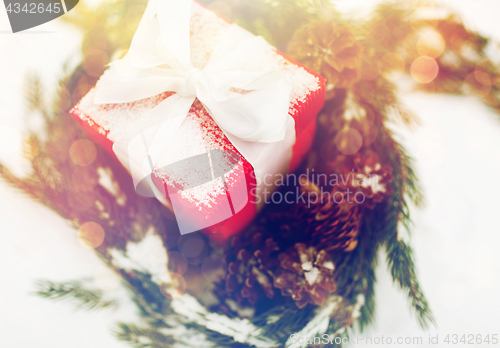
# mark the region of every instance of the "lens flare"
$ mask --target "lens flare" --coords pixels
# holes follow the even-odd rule
[[[205,247],[205,243],[203,239],[199,237],[189,237],[191,238],[187,238],[181,242],[182,246],[181,247],[181,252],[188,258],[194,258],[200,255],[203,251]]]
[[[474,75],[475,79],[481,84],[484,86],[485,86],[489,87],[493,85],[493,82],[491,76],[485,70],[478,66],[475,68]]]
[[[417,49],[418,53],[422,56],[428,56],[432,58],[436,58],[442,55],[446,47],[445,41],[441,34],[435,30],[431,28],[423,28],[420,32],[417,42]]]
[[[92,141],[85,139],[80,139],[72,143],[69,151],[71,160],[76,164],[80,166],[87,166],[93,163],[97,156],[97,151],[96,147]]]
[[[180,294],[183,294],[186,290],[186,282],[183,276],[179,274],[175,273],[171,273],[172,285],[175,290]]]
[[[338,133],[335,139],[335,143],[339,151],[346,155],[350,155],[355,153],[361,148],[363,141],[362,137],[359,132],[355,129],[351,128],[346,128]]]
[[[78,233],[78,239],[81,244],[86,247],[94,248],[94,249],[98,247],[102,244],[104,240],[105,234],[104,230],[101,225],[95,222],[90,221],[85,223],[79,228]]]
[[[412,64],[410,70],[413,79],[417,82],[421,84],[426,84],[431,82],[437,77],[439,70],[438,64],[434,58],[426,56],[422,56],[415,59]]]
[[[175,273],[183,275],[186,271],[188,267],[188,263],[186,258],[182,253],[175,251],[173,251],[168,254],[169,259],[168,264],[170,270]]]

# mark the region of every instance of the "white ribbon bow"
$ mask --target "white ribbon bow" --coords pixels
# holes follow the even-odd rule
[[[156,197],[166,205],[171,206],[165,199],[165,192],[160,192],[151,181],[153,166],[159,158],[165,161],[165,148],[171,148],[171,141],[185,119],[194,101],[197,97],[234,146],[253,167],[257,185],[253,193],[255,201],[260,208],[265,202],[259,198],[269,186],[265,179],[288,171],[296,136],[294,119],[289,115],[290,100],[292,84],[280,71],[257,71],[262,69],[254,64],[255,55],[266,54],[274,49],[262,38],[254,36],[236,25],[232,25],[221,37],[203,70],[193,66],[190,55],[190,24],[192,0],[150,0],[128,52],[124,58],[114,62],[101,78],[96,87],[95,104],[125,103],[152,97],[165,92],[176,92],[146,113],[138,116],[162,120],[160,124],[139,134],[128,144],[114,143],[113,150],[122,163],[129,168],[137,190],[140,181],[146,177]],[[245,68],[253,65],[254,71],[240,71]]]
[[[150,150],[154,152],[161,151],[159,141],[175,133],[182,123],[195,99],[199,99],[219,126],[243,155],[254,150],[245,151],[245,142],[256,142],[265,143],[282,141],[285,137],[291,90],[291,83],[279,72],[226,71],[226,66],[234,66],[234,59],[249,59],[252,54],[252,48],[262,44],[263,38],[249,34],[234,25],[223,36],[203,70],[193,67],[190,57],[190,23],[192,0],[150,0],[133,40],[129,51],[124,58],[112,63],[97,85],[95,103],[99,104],[124,103],[152,97],[167,91],[177,92],[156,106],[151,112],[164,112],[165,121],[160,128]]]

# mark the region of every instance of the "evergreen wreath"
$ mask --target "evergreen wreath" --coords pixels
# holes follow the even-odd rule
[[[379,248],[385,248],[388,267],[393,279],[408,296],[422,327],[435,321],[418,281],[411,246],[400,237],[401,228],[411,230],[409,205],[421,206],[423,198],[410,158],[388,128],[389,123],[402,123],[412,128],[419,120],[400,103],[392,78],[409,72],[424,90],[436,93],[473,93],[500,112],[499,65],[487,57],[495,43],[467,29],[451,10],[447,17],[421,17],[422,9],[439,9],[430,2],[412,3],[391,2],[380,5],[367,20],[353,20],[344,16],[327,0],[236,0],[202,1],[205,5],[268,41],[327,79],[327,102],[319,117],[319,125],[313,148],[296,174],[310,173],[351,176],[357,179],[337,186],[320,180],[320,176],[301,179],[300,191],[318,197],[315,204],[269,204],[250,227],[222,248],[199,233],[181,237],[172,215],[157,201],[136,195],[124,168],[104,150],[91,144],[69,154],[68,149],[78,140],[90,141],[69,114],[69,110],[94,86],[110,59],[121,56],[129,44],[146,4],[144,0],[120,0],[96,9],[87,8],[83,2],[63,19],[84,33],[82,44],[83,60],[74,70],[65,69],[57,96],[49,106],[43,99],[43,87],[37,76],[29,76],[26,85],[26,97],[30,112],[39,112],[45,120],[45,135],[31,134],[27,140],[25,154],[32,166],[31,175],[17,178],[4,165],[0,165],[0,173],[6,181],[55,211],[72,224],[83,239],[92,244],[96,234],[95,224],[105,228],[104,241],[94,249],[103,261],[122,277],[141,315],[141,323],[118,323],[116,337],[136,347],[191,347],[194,341],[199,347],[269,347],[294,346],[289,338],[292,334],[305,337],[321,336],[324,332],[341,337],[348,335],[357,323],[361,331],[373,321],[376,256]],[[40,280],[38,295],[55,299],[74,298],[80,308],[95,309],[108,307],[117,303],[81,280],[59,284]],[[330,198],[347,190],[364,193],[364,202],[335,204]],[[190,237],[201,240],[204,246],[200,254],[190,258],[183,254],[182,246]],[[166,269],[152,269],[146,260],[135,259],[141,247],[164,264]],[[75,157],[84,160],[95,155],[95,161],[83,168],[75,164]],[[424,31],[438,39],[430,43],[420,40]],[[287,186],[281,190],[294,192],[295,187]],[[373,174],[379,179],[375,185],[370,179]]]

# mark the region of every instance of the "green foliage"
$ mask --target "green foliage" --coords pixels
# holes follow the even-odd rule
[[[280,49],[284,49],[288,41],[296,30],[310,21],[319,18],[339,19],[339,15],[335,10],[330,0],[254,0],[250,1],[246,0],[202,0],[201,2],[211,8],[222,16],[238,24],[244,28],[257,35],[261,35],[274,46]]]
[[[116,336],[120,341],[124,341],[132,345],[132,347],[139,348],[170,348],[176,341],[169,335],[162,334],[160,329],[154,327],[144,328],[131,324],[119,323],[119,330],[116,331]]]
[[[56,98],[49,104],[40,80],[34,73],[27,78],[25,92],[28,113],[34,117],[42,117],[45,122],[44,134],[29,134],[25,154],[32,166],[32,171],[26,178],[18,178],[0,163],[0,174],[4,180],[55,211],[77,227],[88,221],[99,222],[106,230],[106,239],[96,252],[111,266],[109,248],[125,250],[128,243],[140,241],[149,229],[161,236],[167,250],[175,250],[179,230],[159,202],[136,195],[128,173],[109,153],[97,147],[97,159],[86,168],[92,181],[106,172],[117,189],[112,192],[98,184],[91,191],[78,192],[72,178],[78,168],[67,154],[74,141],[88,138],[67,112],[96,82],[111,58],[121,56],[128,47],[146,4],[146,0],[120,0],[94,9],[81,3],[63,19],[83,32],[82,48],[83,62],[73,71],[66,71]],[[328,102],[321,114],[333,118],[332,126],[319,127],[314,150],[319,151],[320,144],[334,141],[335,133],[342,129],[347,96],[353,96],[353,102],[370,111],[378,137],[370,146],[393,170],[392,194],[372,210],[364,210],[358,246],[353,252],[335,254],[337,290],[335,294],[343,298],[338,310],[332,315],[328,333],[352,326],[352,309],[360,294],[365,298],[357,321],[362,331],[373,321],[375,308],[375,273],[378,252],[385,246],[387,263],[393,280],[406,292],[423,328],[435,321],[419,282],[411,246],[399,238],[400,228],[411,229],[409,204],[419,205],[423,203],[422,191],[412,167],[412,161],[402,146],[396,142],[388,126],[395,122],[415,127],[419,121],[399,100],[396,86],[382,75],[370,80],[361,80],[349,91],[339,90],[335,99]],[[284,48],[297,29],[315,19],[324,18],[351,24],[367,53],[377,59],[388,53],[400,52],[409,67],[415,53],[405,47],[405,41],[415,28],[426,23],[415,23],[412,18],[415,7],[397,1],[381,5],[366,22],[352,21],[341,17],[328,0],[218,0],[203,0],[205,5],[254,33],[262,36],[279,48]],[[117,270],[121,273],[140,314],[140,324],[119,323],[116,333],[118,338],[140,348],[164,348],[180,342],[173,332],[180,325],[191,333],[199,333],[215,347],[248,347],[230,337],[193,322],[186,322],[175,313],[168,298],[146,272]],[[486,53],[488,40],[468,30],[453,16],[436,26],[445,38],[450,25],[468,36],[481,62],[474,61],[457,49],[453,51],[459,62],[456,67],[439,58],[440,73],[435,83],[427,86],[432,92],[465,93],[463,82],[488,103],[498,110],[499,84],[493,84],[486,94],[483,85],[466,78],[479,66],[490,77],[498,76],[499,67],[489,60]],[[299,310],[292,300],[280,298],[251,319],[252,324],[263,330],[263,336],[284,343],[289,335],[304,328],[314,315],[315,306],[309,305]],[[86,289],[81,282],[56,283],[46,281],[38,283],[38,295],[49,299],[73,300],[78,308],[93,309],[106,308],[116,304],[113,300],[105,300],[102,291]],[[287,221],[273,220],[280,207],[266,207],[261,215],[270,234],[276,234]],[[305,238],[303,229],[293,225],[287,236]],[[87,209],[80,209],[78,203],[89,201]]]
[[[429,306],[417,279],[413,259],[413,253],[411,247],[396,238],[390,238],[387,243],[387,260],[389,265],[392,278],[402,289],[407,290],[413,306],[417,312],[420,325],[426,327],[430,323],[434,323],[435,320],[429,308]]]
[[[36,294],[41,297],[56,300],[64,300],[76,303],[76,309],[82,309],[93,310],[106,308],[116,306],[117,302],[114,300],[104,300],[103,291],[96,289],[92,289],[92,290],[85,288],[83,283],[79,281],[73,281],[62,283],[56,283],[46,280],[36,282],[38,289]]]
[[[314,306],[309,305],[302,309],[298,309],[293,300],[287,300],[284,305],[276,306],[256,317],[252,321],[255,325],[263,328],[265,336],[281,341],[286,340],[290,335],[304,327],[313,315]],[[276,321],[269,319],[275,317],[280,319]]]

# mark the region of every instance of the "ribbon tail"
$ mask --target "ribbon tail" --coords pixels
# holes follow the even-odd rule
[[[291,116],[288,116],[285,126],[286,130],[284,139],[280,141],[268,143],[246,141],[226,132],[226,135],[231,142],[244,158],[252,165],[256,179],[257,185],[254,197],[264,197],[263,191],[266,189],[271,193],[275,188],[275,183],[278,179],[277,175],[288,172],[292,157],[292,148],[296,141],[295,122]],[[260,209],[263,205],[265,200],[259,200],[257,208]]]
[[[150,0],[140,22],[137,30],[133,38],[127,56],[136,68],[148,68],[164,64],[168,64],[168,59],[162,50],[157,48],[157,42],[160,36],[160,31],[159,24],[156,18],[155,19],[159,6],[159,0]]]
[[[164,154],[165,149],[169,147],[169,141],[180,127],[186,116],[195,98],[184,98],[177,95],[173,95],[163,101],[150,111],[145,117],[158,118],[159,114],[163,114],[164,121],[154,126],[147,129],[133,138],[128,144],[114,144],[113,150],[122,164],[128,169],[133,179],[134,186],[138,194],[147,197],[166,198],[165,188],[154,184],[152,180],[152,175],[155,169],[155,166]]]
[[[128,55],[135,66],[141,68],[148,68],[165,64],[174,69],[181,70],[191,68],[190,53],[190,31],[189,31],[192,0],[150,0],[133,39]],[[160,40],[164,45],[157,45]]]
[[[154,127],[157,131],[149,148],[149,155],[154,162],[157,163],[162,160],[167,162],[161,164],[169,164],[167,159],[165,157],[165,149],[168,149],[171,145],[173,137],[180,127],[187,115],[196,97],[183,97],[177,94],[165,100],[152,110],[156,113],[160,112],[165,114],[165,120],[161,124]]]
[[[183,68],[187,70],[192,67],[190,55],[190,27],[192,0],[162,0],[159,4],[157,17],[164,50],[167,56],[172,56]]]
[[[166,91],[175,91],[184,92],[186,83],[185,80],[185,72],[171,69],[154,68],[142,69],[136,68],[132,63],[128,55],[122,59],[111,63],[111,68],[105,72],[97,84],[96,89],[95,104],[102,104],[127,103],[156,96]]]

